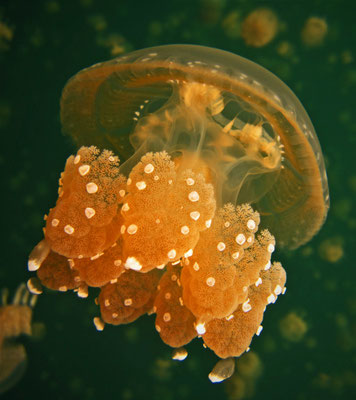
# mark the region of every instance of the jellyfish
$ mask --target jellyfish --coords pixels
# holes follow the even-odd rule
[[[265,8],[258,8],[250,13],[244,20],[242,24],[241,34],[247,46],[258,47],[262,47],[266,45],[272,41],[276,35],[278,30],[278,19],[276,15],[272,10]]]
[[[279,322],[279,329],[282,337],[287,340],[291,342],[300,342],[304,337],[308,330],[308,326],[305,320],[295,312],[291,311]]]
[[[309,17],[305,22],[301,32],[301,38],[303,43],[308,47],[316,47],[322,45],[326,36],[328,31],[328,27],[327,23],[324,18],[316,17]]]
[[[5,392],[15,385],[22,377],[26,369],[27,363],[27,357],[25,347],[20,343],[15,341],[19,336],[24,335],[30,336],[32,333],[31,325],[32,319],[32,311],[37,299],[36,295],[31,295],[27,289],[25,284],[20,284],[16,291],[12,303],[8,304],[8,296],[9,294],[7,289],[2,289],[2,294],[0,310],[0,394]]]
[[[60,291],[75,290],[80,297],[86,297],[91,287],[100,288],[96,301],[102,314],[93,321],[99,331],[107,324],[117,325],[131,323],[144,314],[155,314],[155,327],[163,342],[177,350],[175,359],[186,358],[184,346],[197,337],[221,359],[231,360],[247,351],[253,338],[261,333],[265,309],[285,292],[286,272],[280,263],[271,259],[276,246],[293,249],[309,241],[318,231],[325,220],[329,205],[328,185],[321,149],[309,117],[296,97],[279,79],[258,65],[231,53],[199,46],[169,45],[140,50],[85,69],[70,79],[63,90],[61,102],[61,120],[64,133],[71,136],[79,150],[67,159],[60,178],[57,203],[45,217],[44,238],[30,254],[28,266],[46,288]],[[233,361],[225,361],[212,370],[213,382],[222,381],[233,373]]]

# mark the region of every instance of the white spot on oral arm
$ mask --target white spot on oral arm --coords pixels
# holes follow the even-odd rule
[[[125,212],[129,210],[130,208],[128,204],[129,203],[124,203],[122,207],[122,211],[126,211]]]
[[[193,254],[193,249],[189,249],[185,254],[184,252],[184,257],[187,258],[191,257]]]
[[[269,261],[268,261],[264,268],[264,270],[269,270],[271,266],[271,262]]]
[[[89,182],[86,186],[87,193],[92,194],[96,193],[98,190],[98,186],[93,182]]]
[[[80,175],[83,176],[87,175],[88,174],[90,170],[90,166],[86,164],[85,165],[81,165],[78,169]]]
[[[198,193],[195,191],[193,191],[189,193],[188,197],[191,202],[195,202],[199,201],[200,197]]]
[[[171,319],[171,314],[169,312],[165,312],[167,313],[164,313],[163,318],[164,322],[169,322]]]
[[[53,227],[57,227],[58,226],[60,221],[58,219],[54,218],[53,220],[52,218],[51,224]]]
[[[240,233],[241,234],[238,234],[235,238],[236,243],[240,245],[243,245],[245,243],[246,239],[244,234]]]
[[[153,165],[149,163],[150,164],[147,164],[144,168],[144,172],[147,174],[149,174],[153,172],[154,171],[154,167]]]
[[[219,242],[217,246],[217,250],[221,252],[225,250],[226,246],[224,242]]]
[[[64,232],[69,235],[73,234],[75,230],[74,231],[74,227],[72,227],[72,226],[68,224],[68,226],[67,224],[64,228]]]
[[[128,234],[132,235],[136,233],[138,229],[137,225],[133,224],[132,224],[128,226],[127,231]]]
[[[275,289],[274,290],[275,295],[277,295],[277,296],[282,293],[282,287],[280,285],[276,285]]]
[[[125,263],[125,268],[127,269],[131,269],[137,271],[141,270],[142,269],[142,265],[139,262],[135,257],[128,257]]]
[[[261,284],[262,284],[262,280],[260,276],[255,283],[256,288],[257,287]]]
[[[187,235],[189,232],[189,227],[187,226],[182,226],[181,228],[181,232],[183,235]]]
[[[197,221],[199,219],[200,215],[201,214],[197,211],[194,211],[190,213],[190,217],[194,220]]]
[[[91,219],[95,214],[96,213],[94,209],[90,207],[86,207],[88,208],[85,208],[85,214],[88,219]]]
[[[267,248],[267,250],[269,253],[273,253],[275,249],[275,246],[271,243],[270,243]]]
[[[167,255],[169,259],[174,259],[176,256],[176,251],[177,250],[173,249],[169,251]]]
[[[247,312],[251,310],[252,308],[251,304],[249,303],[250,299],[248,298],[242,305],[242,310],[245,312]]]
[[[195,182],[194,179],[190,178],[187,178],[186,181],[187,185],[190,186],[194,185]]]
[[[136,187],[140,190],[144,190],[147,186],[145,181],[140,181],[136,183]]]
[[[267,300],[268,304],[274,303],[276,301],[277,297],[272,293],[267,297]]]
[[[206,279],[206,283],[209,287],[213,287],[215,284],[215,278],[213,277],[209,277]]]
[[[205,334],[206,330],[205,328],[205,324],[203,323],[199,323],[197,324],[196,324],[195,328],[198,334],[198,335],[202,335]]]
[[[133,302],[131,298],[128,298],[124,300],[124,305],[127,306],[131,306]]]
[[[253,230],[256,228],[256,224],[254,220],[250,219],[251,220],[248,220],[247,224],[247,228],[252,231]]]

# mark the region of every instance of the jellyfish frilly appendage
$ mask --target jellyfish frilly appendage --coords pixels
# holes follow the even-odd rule
[[[45,237],[30,255],[29,268],[37,271],[37,277],[46,288],[60,291],[75,290],[80,297],[87,297],[89,287],[100,287],[97,303],[102,317],[94,319],[97,329],[102,330],[106,324],[118,325],[131,323],[144,314],[156,314],[155,327],[164,342],[174,348],[180,348],[198,336],[221,358],[236,357],[246,350],[260,326],[266,305],[284,291],[285,273],[273,280],[277,267],[269,261],[275,247],[274,237],[266,230],[258,231],[261,216],[249,204],[236,205],[229,203],[217,210],[213,184],[208,182],[210,174],[196,172],[192,169],[182,169],[182,158],[172,159],[165,151],[145,154],[131,172],[127,179],[104,163],[102,170],[96,170],[95,180],[98,190],[86,194],[87,181],[95,181],[86,166],[104,156],[112,162],[112,152],[99,152],[96,148],[81,147],[76,156],[70,157],[61,176],[58,202],[46,218]],[[93,209],[104,213],[99,225],[114,238],[114,243],[105,236],[99,254],[83,256],[84,249],[93,251],[91,229],[87,229],[87,220],[80,218],[74,219],[69,207],[64,212],[62,204],[67,198],[73,198],[73,205],[80,198],[83,203],[79,209],[85,214],[90,195],[99,196],[90,203]],[[238,324],[245,325],[246,331],[242,337],[226,336],[219,329],[221,323],[232,321],[226,333]],[[107,208],[99,205],[105,190],[109,196],[105,205],[110,206],[111,192],[116,193],[116,210],[105,219]],[[229,350],[221,351],[218,344],[221,339],[229,343]],[[68,215],[72,217],[73,231],[66,229]],[[79,248],[74,231],[82,232]],[[81,157],[88,152],[94,156],[91,160]],[[110,228],[112,220],[121,221]],[[89,221],[94,217],[85,215]],[[246,319],[246,312],[252,317]]]
[[[260,334],[265,308],[285,292],[286,274],[280,263],[270,260],[276,246],[297,247],[307,241],[317,232],[325,218],[328,206],[327,181],[320,147],[307,114],[290,90],[270,73],[241,57],[213,49],[186,45],[158,47],[139,51],[83,70],[70,80],[62,92],[61,111],[63,129],[80,147],[77,154],[69,157],[59,181],[58,201],[45,218],[44,238],[31,252],[28,270],[36,271],[39,281],[47,288],[60,291],[75,290],[79,297],[87,297],[91,287],[99,287],[100,293],[96,300],[101,316],[94,319],[95,328],[102,330],[106,324],[118,325],[131,323],[144,314],[155,314],[155,327],[163,342],[176,349],[176,359],[185,359],[183,347],[198,336],[218,357],[226,360],[216,365],[209,378],[216,383],[233,374],[234,358],[248,350],[253,337]]]

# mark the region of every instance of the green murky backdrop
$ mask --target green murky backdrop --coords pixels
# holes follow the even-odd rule
[[[356,63],[356,7],[351,1],[313,0],[246,1],[232,0],[148,1],[136,0],[33,0],[0,0],[0,45],[1,219],[0,287],[8,287],[12,293],[19,283],[28,280],[27,257],[34,245],[42,238],[43,216],[56,201],[58,177],[66,158],[75,150],[69,139],[62,136],[59,118],[59,101],[62,89],[68,78],[84,67],[135,49],[170,43],[188,43],[205,45],[231,51],[257,62],[273,72],[289,85],[307,109],[319,137],[326,161],[331,195],[331,207],[327,221],[319,234],[307,245],[293,252],[278,252],[275,258],[281,261],[287,272],[287,293],[265,314],[262,335],[253,339],[251,352],[238,359],[234,377],[221,384],[211,384],[207,376],[217,359],[198,339],[188,346],[189,357],[182,363],[171,360],[171,349],[162,343],[154,328],[153,317],[144,316],[129,326],[107,326],[103,332],[97,332],[91,320],[99,313],[92,296],[81,300],[73,293],[47,292],[40,296],[34,311],[35,333],[32,338],[23,338],[28,354],[28,369],[19,384],[3,395],[4,399],[180,399],[347,399],[356,398],[356,239],[356,162]],[[278,32],[273,41],[260,48],[247,46],[241,36],[241,23],[250,12],[261,6],[270,8],[278,17]],[[306,46],[301,39],[302,28],[309,17],[320,17],[327,23],[327,30],[323,43],[317,46]]]

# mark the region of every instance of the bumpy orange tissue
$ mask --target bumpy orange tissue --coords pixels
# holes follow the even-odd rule
[[[169,264],[164,274],[159,283],[159,290],[156,297],[154,305],[154,310],[157,314],[155,323],[156,329],[164,342],[172,347],[180,347],[190,342],[197,334],[195,327],[195,317],[189,309],[184,304],[182,296],[182,286],[180,281],[181,265],[174,265]]]
[[[101,152],[95,147],[82,147],[76,155],[69,158],[60,180],[59,199],[47,217],[44,240],[37,245],[31,254],[29,264],[31,270],[38,269],[37,274],[43,285],[55,290],[76,290],[81,297],[86,297],[89,287],[99,287],[100,291],[97,301],[100,307],[101,319],[95,319],[99,330],[107,323],[115,325],[131,323],[143,314],[156,313],[155,326],[163,341],[173,347],[181,347],[197,336],[201,336],[205,344],[221,358],[235,357],[247,350],[254,335],[260,333],[265,306],[275,302],[279,294],[283,293],[286,279],[285,271],[279,263],[270,264],[275,245],[274,237],[267,230],[259,231],[260,215],[247,204],[235,206],[229,203],[216,210],[214,187],[208,168],[201,160],[188,169],[190,158],[182,156],[172,159],[166,152],[146,153],[125,178],[120,172],[117,157],[105,150]]]
[[[110,283],[103,287],[99,296],[99,301],[102,318],[106,322],[114,325],[125,324],[132,322],[142,315],[152,310],[157,288],[161,273],[157,269],[144,274],[133,271],[128,271],[123,274],[118,281],[114,283]]]
[[[69,258],[86,257],[93,257],[102,252],[116,242],[120,234],[120,221],[119,206],[125,193],[125,178],[118,173],[118,159],[109,151],[105,150],[101,153],[97,148],[93,147],[82,147],[75,156],[69,157],[60,180],[59,195],[56,206],[49,212],[45,232],[45,237],[52,250]]]
[[[248,308],[241,304],[237,309],[230,317],[221,319],[215,319],[209,322],[206,327],[206,332],[203,337],[204,343],[216,353],[220,358],[236,357],[240,356],[249,346],[254,335],[259,335],[262,329],[261,323],[265,309],[267,305],[276,301],[278,295],[282,292],[286,279],[286,275],[284,270],[279,263],[274,263],[270,269],[261,273],[260,277],[262,283],[257,286],[253,284],[248,290]]]
[[[182,271],[183,299],[188,308],[193,312],[199,322],[205,323],[214,318],[222,318],[231,314],[246,297],[246,289],[251,280],[249,276],[253,274],[253,269],[264,267],[255,265],[246,272],[247,277],[241,276],[240,262],[243,258],[245,250],[254,244],[254,235],[257,230],[259,222],[259,215],[248,206],[241,206],[236,208],[229,204],[217,212],[210,229],[203,233],[202,237]]]
[[[133,169],[127,181],[127,189],[128,193],[122,208],[122,214],[124,218],[124,225],[123,236],[124,240],[123,251],[127,267],[144,272],[166,264],[171,261],[179,260],[186,253],[194,248],[199,239],[199,232],[207,228],[206,223],[212,219],[215,209],[215,203],[213,186],[205,182],[203,174],[197,174],[190,170],[186,170],[178,175],[176,171],[176,166],[166,152],[159,153],[147,153]]]

